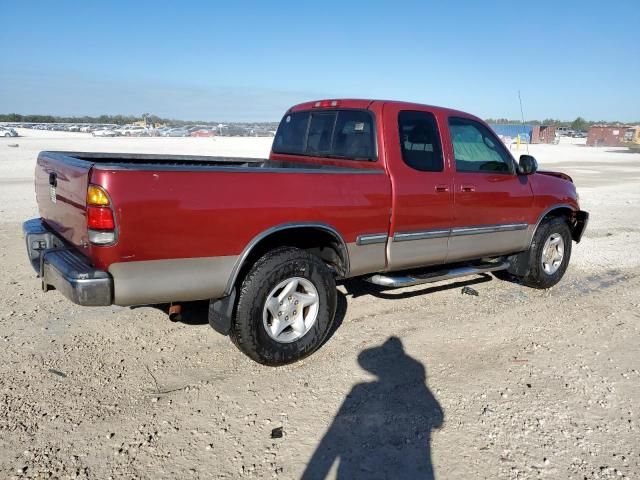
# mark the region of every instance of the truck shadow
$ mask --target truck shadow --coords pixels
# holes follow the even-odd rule
[[[386,300],[400,300],[433,293],[475,285],[494,280],[490,274],[481,274],[479,277],[458,281],[451,283],[423,288],[417,290],[407,291],[402,291],[369,283],[361,279],[352,279],[344,280],[338,283],[346,289],[346,294],[339,290],[338,291],[336,312],[333,324],[322,345],[329,341],[342,324],[346,316],[348,305],[347,296],[354,298],[369,295]]]
[[[356,384],[346,397],[325,434],[308,463],[302,478],[306,480],[326,479],[334,464],[338,462],[336,479],[400,478],[434,480],[430,443],[432,430],[442,427],[444,420],[444,411],[427,385],[426,369],[423,364],[406,354],[402,342],[396,337],[390,337],[384,344],[362,351],[358,356],[359,366],[378,377],[373,381]]]
[[[367,295],[386,300],[401,300],[443,291],[481,284],[492,280],[492,275],[482,274],[477,277],[446,284],[426,287],[416,290],[406,291],[375,285],[360,279],[350,279],[341,281],[337,285],[342,285],[347,294],[338,289],[336,313],[333,324],[323,343],[329,341],[342,324],[346,316],[348,308],[347,297],[357,298]],[[177,322],[187,325],[203,325],[208,324],[208,301],[183,302],[182,307],[182,312]],[[169,304],[157,304],[155,305],[144,305],[129,307],[133,309],[145,307],[154,308],[168,315],[169,311]]]
[[[433,286],[426,286],[417,290],[407,291],[376,285],[360,279],[353,279],[345,280],[340,283],[351,297],[355,298],[366,295],[371,295],[381,299],[405,299],[448,290],[485,283],[493,280],[491,275],[484,273],[476,277],[445,284]]]

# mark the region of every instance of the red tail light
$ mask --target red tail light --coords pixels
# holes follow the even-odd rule
[[[98,230],[115,230],[115,223],[112,210],[108,207],[87,206],[87,225],[89,229]]]

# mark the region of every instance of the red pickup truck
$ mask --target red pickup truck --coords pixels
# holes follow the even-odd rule
[[[568,266],[573,241],[580,242],[589,215],[579,208],[577,191],[569,175],[539,171],[534,157],[522,154],[518,163],[484,121],[461,111],[403,102],[366,100],[325,100],[300,104],[287,111],[277,131],[269,159],[62,152],[41,152],[34,177],[40,217],[24,223],[28,255],[46,290],[54,288],[79,305],[138,305],[210,300],[209,321],[216,331],[229,335],[245,354],[263,364],[280,365],[302,358],[319,347],[330,330],[336,309],[335,281],[356,276],[382,286],[401,287],[483,272],[516,277],[533,288],[550,288],[560,280]]]

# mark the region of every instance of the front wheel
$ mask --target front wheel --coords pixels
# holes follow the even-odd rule
[[[572,242],[571,232],[567,223],[564,218],[550,218],[540,224],[534,236],[529,253],[529,264],[528,272],[522,279],[524,284],[533,288],[544,289],[554,286],[561,280],[568,266],[571,254]]]
[[[337,292],[333,275],[327,266],[317,257],[297,248],[279,248],[266,254],[257,261],[245,278],[241,287],[235,316],[231,331],[231,338],[241,351],[257,362],[273,366],[284,365],[302,359],[319,348],[330,329],[335,316]]]

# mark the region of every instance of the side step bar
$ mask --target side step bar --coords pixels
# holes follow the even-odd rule
[[[365,279],[367,281],[374,284],[391,288],[404,287],[434,282],[466,276],[471,275],[492,272],[509,268],[510,263],[506,260],[492,262],[486,262],[458,267],[408,275],[398,275],[398,276],[378,274],[372,276]]]

